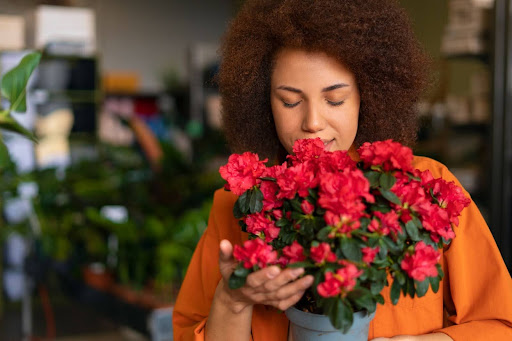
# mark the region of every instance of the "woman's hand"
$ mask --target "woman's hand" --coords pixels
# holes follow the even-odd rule
[[[234,290],[230,289],[228,283],[231,275],[238,263],[233,257],[233,247],[230,242],[226,240],[222,240],[220,244],[219,266],[222,277],[216,292],[222,297],[222,301],[229,306],[234,313],[238,313],[247,307],[256,304],[262,304],[269,305],[281,310],[285,310],[294,305],[302,296],[307,288],[311,286],[313,282],[313,276],[309,275],[296,279],[304,273],[304,269],[300,268],[282,270],[276,266],[271,266],[252,273],[247,277],[246,284],[241,288]]]

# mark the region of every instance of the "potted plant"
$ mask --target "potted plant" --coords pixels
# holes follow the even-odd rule
[[[443,273],[439,263],[440,255],[438,250],[455,237],[452,226],[457,224],[460,213],[470,202],[459,187],[442,179],[434,179],[429,171],[422,172],[412,168],[413,155],[410,149],[390,140],[363,144],[358,150],[360,162],[355,162],[346,151],[325,152],[323,142],[319,139],[296,140],[292,154],[283,165],[267,166],[253,153],[233,154],[226,165],[220,168],[220,173],[227,181],[226,188],[239,196],[233,210],[235,217],[240,219],[242,230],[249,233],[249,239],[242,246],[234,245],[234,257],[241,262],[231,276],[229,283],[231,289],[241,287],[250,273],[271,264],[283,267],[301,267],[315,278],[313,286],[297,304],[285,312],[291,322],[291,332],[295,340],[330,339],[333,333],[352,335],[346,340],[367,340],[368,327],[378,303],[385,303],[381,292],[385,286],[391,285],[391,302],[397,304],[401,292],[412,297],[425,295],[430,286],[437,293]],[[322,321],[322,316],[313,314],[324,314],[330,322]]]

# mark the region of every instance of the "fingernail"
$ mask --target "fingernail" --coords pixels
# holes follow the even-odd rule
[[[292,269],[292,273],[294,276],[298,276],[301,275],[304,271],[304,269],[302,268],[298,268],[293,270]]]
[[[268,274],[267,274],[269,278],[273,278],[277,276],[279,273],[280,272],[278,268],[274,267],[273,267],[269,269]]]

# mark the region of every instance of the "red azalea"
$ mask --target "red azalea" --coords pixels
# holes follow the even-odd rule
[[[296,241],[292,241],[294,242],[290,245],[283,248],[283,256],[287,259],[287,263],[292,263],[304,261],[306,258],[303,247]]]
[[[309,203],[307,200],[303,200],[301,204],[301,208],[304,214],[309,215],[313,213],[315,208],[313,204]]]
[[[272,181],[261,181],[260,189],[263,195],[263,211],[269,211],[282,206],[282,201],[277,198],[277,192],[279,189],[278,185]]]
[[[258,178],[262,175],[266,168],[264,164],[269,159],[261,160],[260,162],[258,154],[246,152],[242,154],[233,154],[229,157],[228,162],[225,166],[221,166],[219,170],[220,174],[228,183],[226,189],[230,190],[235,194],[240,196],[247,190],[251,188],[262,181]]]
[[[372,248],[370,247],[365,247],[361,249],[363,254],[363,258],[362,259],[365,263],[369,264],[373,262],[380,249],[379,247]]]
[[[316,246],[317,247],[313,246],[310,248],[310,255],[311,259],[315,261],[315,263],[320,264],[324,263],[325,261],[330,262],[335,262],[336,260],[336,256],[331,250],[331,246],[327,243],[323,242]]]
[[[262,175],[262,177],[270,177],[275,179],[286,170],[287,166],[287,164],[285,161],[284,163],[280,165],[276,165],[266,168]]]
[[[336,277],[341,283],[344,292],[348,292],[352,290],[357,283],[356,280],[363,272],[363,270],[359,270],[355,265],[345,260],[343,260],[339,263],[345,266],[344,267],[336,271]]]
[[[293,165],[318,158],[324,153],[325,145],[319,137],[314,139],[302,139],[295,141],[293,147],[293,151],[294,155],[289,155],[288,157],[291,161]]]
[[[245,241],[243,246],[235,245],[233,253],[234,258],[238,261],[243,262],[243,266],[248,269],[258,266],[259,268],[263,268],[270,264],[274,264],[277,260],[277,252],[272,250],[272,246],[268,245],[260,238]]]
[[[322,176],[320,180],[318,205],[323,208],[337,214],[344,214],[352,216],[357,219],[364,215],[365,206],[362,200],[364,199],[369,202],[374,202],[374,198],[369,192],[370,189],[368,181],[360,170],[352,170],[346,169],[342,172],[336,173],[327,173]]]
[[[335,151],[331,152],[326,152],[319,157],[317,161],[318,161],[319,173],[332,173],[341,171],[347,168],[352,169],[356,169],[357,163],[349,156],[347,151]]]
[[[471,203],[470,199],[466,197],[461,187],[457,186],[454,182],[448,182],[440,178],[430,180],[426,185],[426,190],[432,189],[434,195],[439,202],[439,205],[446,210],[449,216],[450,222],[457,226],[459,222],[458,217],[461,213],[461,211]]]
[[[378,211],[373,212],[374,216],[378,218],[380,222],[378,229],[374,230],[374,224],[370,224],[367,229],[371,232],[378,232],[383,235],[388,235],[391,231],[395,236],[403,231],[400,225],[398,220],[399,218],[395,211],[393,210],[387,213],[383,213]]]
[[[413,171],[412,163],[413,159],[413,154],[411,149],[391,140],[386,140],[384,141],[379,141],[371,143],[365,142],[358,150],[361,161],[363,161],[366,167],[370,167],[373,165],[381,166],[385,172],[400,169],[406,171]]]
[[[428,277],[436,277],[438,273],[436,265],[439,261],[441,254],[431,246],[425,244],[422,240],[415,245],[415,249],[413,254],[406,254],[401,263],[401,268],[412,278],[419,281],[423,281]]]
[[[318,284],[317,289],[319,295],[323,297],[334,297],[340,294],[341,292],[341,283],[334,277],[332,272],[328,272],[326,273],[325,274],[325,281]]]
[[[285,171],[277,177],[277,183],[280,189],[280,190],[277,196],[279,200],[285,198],[289,199],[293,199],[297,193],[302,199],[309,194],[308,190],[317,186],[318,178],[314,176],[316,175],[311,163],[305,162],[306,163],[301,163],[286,169]]]
[[[247,231],[250,233],[260,236],[260,237],[265,236],[266,242],[270,242],[279,236],[280,228],[276,226],[274,221],[268,217],[262,212],[258,212],[256,213],[247,215],[244,219],[247,226]]]
[[[446,240],[450,240],[454,238],[455,234],[451,226],[450,219],[448,212],[444,209],[435,204],[429,203],[428,209],[426,209],[422,212],[420,217],[423,227],[427,230],[440,236],[445,238]]]
[[[362,216],[361,212],[353,212],[357,214],[351,215],[346,214],[342,215],[336,214],[330,211],[326,211],[324,215],[324,219],[326,224],[334,227],[333,231],[333,235],[329,235],[332,239],[337,234],[348,234],[352,231],[358,229],[360,226],[360,222],[358,219]]]

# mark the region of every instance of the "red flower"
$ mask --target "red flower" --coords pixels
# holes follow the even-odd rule
[[[425,244],[422,240],[415,245],[415,249],[413,254],[406,254],[401,263],[401,268],[412,278],[419,281],[423,281],[427,277],[434,277],[438,275],[438,273],[436,265],[441,257],[440,253],[431,246]]]
[[[306,200],[303,200],[301,204],[301,209],[303,210],[304,214],[309,215],[313,213],[315,208],[314,205],[313,205]]]
[[[261,181],[259,178],[265,170],[265,166],[264,164],[268,159],[260,161],[258,155],[250,152],[246,152],[242,154],[233,154],[229,157],[228,162],[225,166],[221,166],[219,170],[220,174],[228,183],[225,187],[237,195],[242,195],[247,190],[251,188]]]
[[[254,239],[244,242],[243,246],[235,245],[233,254],[234,258],[238,261],[243,262],[243,266],[248,269],[258,266],[259,268],[263,268],[270,264],[274,264],[277,260],[277,252],[272,250],[272,246],[268,245],[262,240],[259,238]]]
[[[362,145],[358,150],[361,159],[367,168],[371,167],[372,165],[381,166],[385,172],[400,169],[406,171],[412,171],[413,154],[411,149],[391,140],[387,140],[383,141],[379,141],[371,143],[367,142]]]
[[[298,163],[302,163],[306,161],[313,160],[321,156],[324,152],[325,147],[324,144],[320,138],[316,138],[314,139],[302,139],[295,141],[293,147],[293,151],[294,155],[289,155],[288,157],[292,162],[293,166]]]
[[[303,247],[296,241],[292,241],[294,242],[290,245],[283,248],[283,255],[286,259],[288,263],[292,263],[304,261],[306,258]]]
[[[343,234],[347,234],[354,230],[359,229],[360,225],[359,217],[362,216],[360,212],[353,212],[356,213],[352,215],[344,214],[342,215],[336,214],[330,211],[326,211],[324,215],[324,219],[327,225],[333,226],[335,228],[333,231],[333,235],[329,235],[329,237],[334,238],[335,235],[340,233]]]
[[[334,277],[332,272],[327,272],[325,275],[325,281],[318,284],[317,289],[319,295],[323,297],[334,297],[340,294],[341,292],[341,282]]]
[[[337,270],[335,274],[331,272],[325,273],[325,281],[321,283],[317,286],[317,290],[320,296],[325,297],[333,297],[339,295],[340,293],[345,294],[351,291],[357,283],[356,279],[364,272],[358,269],[354,264],[347,262],[341,262],[345,266]]]
[[[363,257],[362,260],[368,264],[372,263],[374,261],[375,257],[378,253],[380,249],[378,248],[380,247],[373,248],[367,247],[363,247],[365,248],[362,248]]]
[[[261,237],[264,235],[266,242],[269,242],[278,237],[280,230],[280,228],[276,226],[274,221],[266,216],[264,212],[259,212],[248,215],[244,218],[247,225],[247,232],[257,235]]]
[[[369,202],[374,202],[374,198],[369,192],[370,189],[368,181],[360,170],[354,170],[346,169],[342,172],[336,173],[327,173],[322,176],[320,180],[318,205],[336,214],[351,216],[355,221],[364,215],[365,206],[362,200],[364,199]]]
[[[263,195],[263,211],[269,211],[282,206],[282,201],[277,198],[277,192],[279,189],[278,185],[272,181],[261,181],[260,189]]]
[[[301,163],[286,169],[284,172],[277,177],[277,183],[280,189],[280,190],[276,198],[281,199],[285,198],[289,199],[293,199],[297,193],[298,195],[303,198],[309,194],[308,190],[317,186],[318,181],[311,163],[305,162],[306,163]]]
[[[262,175],[262,177],[270,177],[275,179],[286,170],[287,166],[287,164],[285,161],[284,163],[280,165],[276,165],[266,168]]]
[[[378,218],[381,224],[372,223],[376,220],[374,218],[370,224],[369,223],[368,230],[371,232],[377,232],[383,235],[388,235],[391,231],[395,236],[402,231],[401,227],[398,220],[398,216],[395,211],[392,211],[385,213],[378,211],[373,212],[374,216]]]
[[[459,222],[458,217],[463,209],[471,204],[471,200],[465,196],[461,187],[457,186],[454,182],[448,182],[440,178],[438,179],[433,179],[426,184],[426,190],[432,189],[433,194],[439,202],[439,206],[447,210],[450,222],[457,226]]]
[[[310,256],[315,262],[316,263],[321,264],[325,262],[325,261],[330,262],[335,262],[336,260],[336,256],[331,250],[331,246],[327,243],[323,242],[316,246],[317,247],[313,246],[310,248]]]

